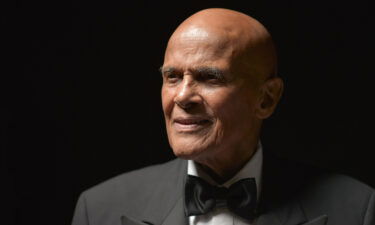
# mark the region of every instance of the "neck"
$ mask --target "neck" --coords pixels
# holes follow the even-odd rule
[[[241,154],[236,154],[237,158],[236,157],[230,158],[232,157],[225,157],[221,160],[217,158],[213,159],[208,159],[204,160],[196,161],[201,167],[203,171],[209,175],[213,180],[219,184],[223,184],[230,179],[243,168],[245,164],[249,161],[257,150],[255,145],[255,147],[250,149],[252,151],[247,151]],[[242,158],[238,158],[239,155]]]

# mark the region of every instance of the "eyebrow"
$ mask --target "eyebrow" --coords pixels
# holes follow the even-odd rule
[[[163,74],[167,72],[173,72],[178,71],[177,68],[173,67],[165,67],[161,66],[159,69],[159,71],[162,75]]]
[[[214,67],[199,67],[195,69],[194,68],[194,72],[199,74],[206,75],[212,75],[216,77],[216,78],[220,80],[224,80],[224,71],[218,68]]]
[[[192,73],[202,75],[212,75],[221,80],[224,80],[224,71],[218,68],[214,67],[198,67],[190,70],[192,70]],[[180,70],[174,67],[165,67],[161,66],[159,69],[162,75],[163,74],[168,72],[169,73],[173,73]]]

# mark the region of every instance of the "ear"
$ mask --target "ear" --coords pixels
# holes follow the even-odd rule
[[[280,99],[283,92],[284,85],[282,79],[278,77],[274,77],[268,79],[264,82],[260,88],[260,92],[258,104],[256,110],[256,116],[260,119],[265,119],[272,115]]]

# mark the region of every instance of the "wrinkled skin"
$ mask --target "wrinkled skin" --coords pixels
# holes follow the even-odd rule
[[[178,27],[169,40],[162,69],[163,80],[162,93],[162,103],[169,142],[176,156],[187,159],[192,159],[200,164],[219,181],[225,181],[236,173],[252,156],[257,146],[262,120],[270,116],[274,110],[280,98],[283,87],[282,80],[275,76],[277,64],[276,53],[270,36],[266,29],[256,20],[239,12],[225,9],[206,9],[191,16]]]

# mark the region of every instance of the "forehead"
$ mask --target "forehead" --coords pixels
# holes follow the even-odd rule
[[[183,67],[216,65],[215,64],[229,65],[232,59],[233,53],[233,45],[229,39],[222,35],[199,28],[193,28],[173,35],[169,42],[165,53],[164,62],[164,66],[175,66]]]

